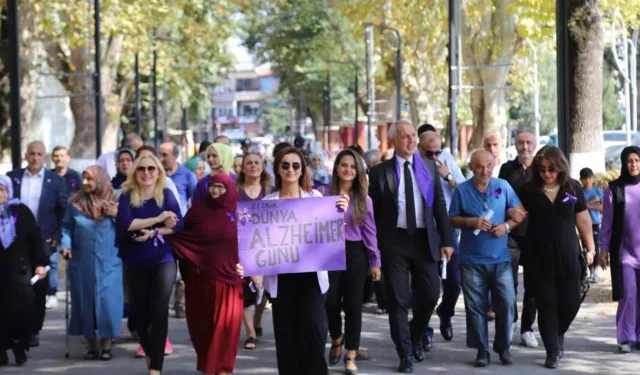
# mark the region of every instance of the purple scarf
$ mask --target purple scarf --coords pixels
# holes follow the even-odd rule
[[[413,162],[411,163],[416,181],[427,206],[430,209],[433,205],[434,199],[433,182],[433,178],[427,168],[418,152],[413,154]],[[400,171],[404,169],[399,163],[398,159],[394,157],[396,169],[396,181],[399,185],[400,177]]]

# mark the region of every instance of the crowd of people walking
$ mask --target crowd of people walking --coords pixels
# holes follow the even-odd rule
[[[358,374],[357,361],[368,357],[360,348],[364,299],[374,290],[379,313],[388,313],[390,333],[398,357],[400,373],[410,373],[433,347],[432,314],[439,316],[439,331],[447,342],[454,338],[452,321],[460,294],[464,297],[467,332],[466,346],[476,350],[475,367],[490,366],[492,349],[505,366],[515,362],[511,350],[516,322],[520,320],[521,345],[532,348],[539,346],[533,328],[537,313],[540,335],[546,352],[545,367],[557,369],[565,352],[564,339],[582,303],[586,283],[599,281],[599,269],[611,268],[614,300],[619,302],[616,323],[619,353],[629,353],[640,341],[638,282],[640,275],[640,238],[637,233],[640,172],[640,148],[634,146],[623,149],[621,175],[603,192],[593,184],[593,171],[582,169],[579,182],[571,178],[568,162],[559,149],[547,145],[536,152],[535,132],[520,128],[514,136],[518,156],[513,160],[500,159],[502,144],[498,134],[487,135],[483,149],[472,152],[467,179],[450,153],[442,149],[440,134],[429,123],[416,128],[409,120],[398,120],[388,129],[394,152],[364,151],[358,146],[348,147],[337,154],[332,170],[327,169],[323,152],[309,152],[300,144],[276,144],[270,163],[243,141],[243,155],[234,155],[226,136],[200,145],[199,153],[182,165],[178,162],[180,147],[170,141],[152,149],[138,135],[128,134],[118,150],[107,153],[80,173],[68,168],[70,157],[66,148],[58,146],[52,150],[53,171],[44,167],[47,152],[42,141],[30,142],[25,153],[27,167],[0,177],[0,366],[9,364],[8,349],[19,365],[27,362],[29,348],[38,346],[46,309],[57,307],[57,264],[64,258],[71,301],[71,317],[67,334],[86,339],[86,360],[112,360],[114,340],[119,337],[122,318],[128,318],[127,329],[141,343],[135,355],[145,358],[149,375],[162,374],[164,357],[173,351],[168,333],[169,305],[173,293],[175,316],[185,319],[197,358],[197,370],[205,374],[232,374],[239,347],[252,351],[262,344],[264,307],[271,302],[278,374],[324,375],[343,358],[345,375]],[[302,199],[334,195],[336,208],[344,214],[345,270],[245,277],[239,254],[237,221],[233,219],[239,201]],[[517,310],[518,268],[523,267],[524,292],[521,316]],[[495,339],[489,347],[488,322],[495,321]],[[243,324],[246,337],[240,345]]]

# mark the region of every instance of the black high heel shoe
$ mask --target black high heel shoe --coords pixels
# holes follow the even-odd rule
[[[24,349],[20,344],[14,344],[11,349],[13,353],[15,358],[16,364],[20,366],[24,365],[27,361],[28,358]]]
[[[342,335],[340,344],[332,344],[331,349],[340,348],[340,352],[338,356],[334,356],[331,354],[331,350],[330,349],[328,361],[330,365],[335,365],[339,362],[342,355],[342,349],[344,345],[344,335],[343,337]]]

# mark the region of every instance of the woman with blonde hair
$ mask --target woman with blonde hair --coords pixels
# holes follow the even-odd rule
[[[93,359],[110,360],[112,356],[111,351],[112,339],[119,336],[123,310],[123,283],[122,278],[123,270],[122,261],[118,256],[118,250],[115,246],[115,219],[118,210],[116,194],[109,180],[107,172],[98,165],[87,167],[82,174],[82,189],[71,198],[63,225],[62,256],[68,260],[68,272],[70,279],[72,305],[69,335],[84,335],[89,347],[84,359]],[[97,338],[101,339],[99,348]]]
[[[204,198],[208,195],[208,186],[211,176],[214,176],[220,173],[224,173],[229,175],[234,180],[236,176],[233,173],[233,153],[231,147],[225,144],[219,143],[213,143],[207,148],[206,155],[206,159],[211,171],[209,176],[206,176],[199,180],[192,198],[192,204]]]
[[[168,327],[168,309],[169,301],[177,273],[177,267],[171,246],[165,241],[164,236],[183,230],[183,226],[179,203],[173,194],[165,185],[166,173],[157,157],[149,154],[137,159],[133,167],[133,171],[123,185],[123,192],[120,197],[116,225],[116,244],[119,249],[119,254],[127,266],[129,283],[137,316],[136,323],[141,345],[145,352],[150,375],[159,375],[162,370]]]

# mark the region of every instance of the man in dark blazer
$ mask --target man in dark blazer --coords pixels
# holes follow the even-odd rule
[[[46,155],[46,150],[42,141],[32,141],[27,147],[25,158],[28,164],[26,168],[14,170],[7,174],[12,180],[15,197],[20,199],[33,213],[40,228],[46,252],[50,257],[51,269],[48,275],[48,282],[39,282],[35,284],[34,289],[36,300],[36,323],[37,333],[30,339],[30,346],[39,346],[39,332],[42,328],[45,316],[45,305],[47,295],[53,293],[54,299],[57,285],[57,271],[58,255],[56,249],[61,240],[62,234],[62,224],[67,206],[66,181],[56,173],[44,168],[44,162]]]
[[[385,278],[391,335],[401,362],[397,372],[413,373],[413,361],[411,355],[420,363],[424,358],[423,338],[428,318],[432,315],[438,301],[440,284],[438,262],[443,258],[449,259],[453,253],[452,229],[439,179],[433,161],[421,158],[417,152],[417,135],[413,124],[407,120],[399,120],[390,127],[389,134],[395,149],[395,156],[373,168],[370,175],[370,195],[373,201],[378,243],[381,252],[383,272]],[[416,305],[412,306],[412,289],[409,276],[417,294]],[[413,307],[413,320],[408,322],[408,310]]]

